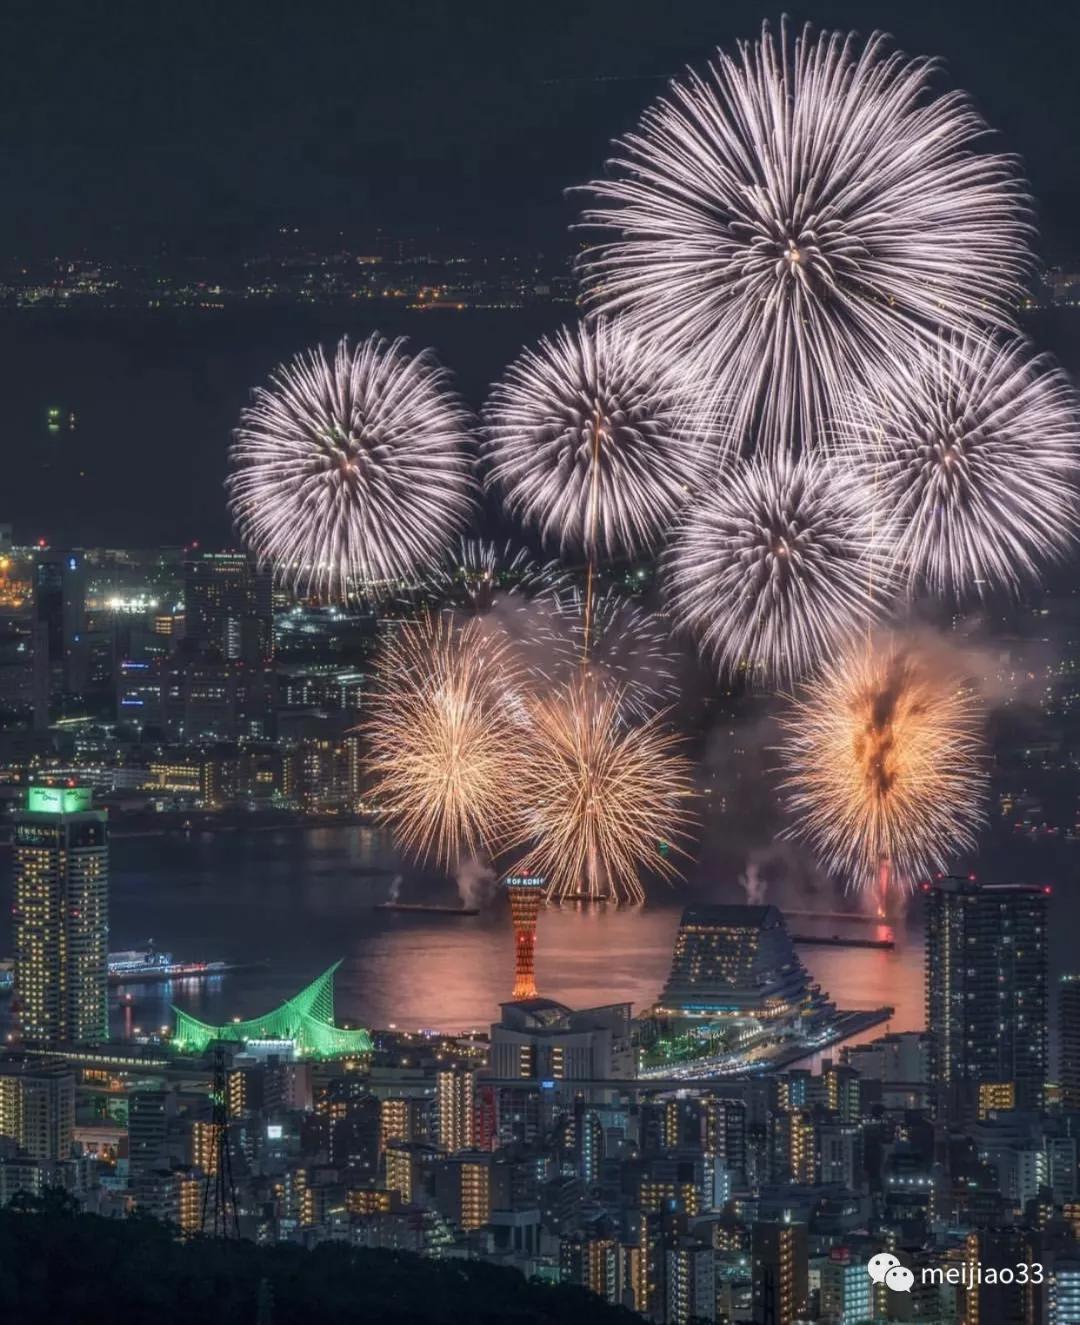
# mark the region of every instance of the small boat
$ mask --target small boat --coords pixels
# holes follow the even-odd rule
[[[174,961],[171,953],[158,951],[151,945],[146,949],[109,953],[107,965],[107,983],[114,985],[132,984],[157,981],[207,978],[250,967],[257,963],[238,963],[221,960],[203,961]]]

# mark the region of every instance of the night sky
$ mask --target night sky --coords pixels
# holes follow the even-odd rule
[[[9,0],[0,23],[1,243],[11,252],[70,250],[71,245],[136,255],[164,239],[200,252],[243,244],[252,231],[282,222],[338,227],[439,225],[450,233],[548,243],[574,214],[561,191],[599,170],[610,138],[631,126],[641,106],[688,62],[702,63],[713,46],[753,36],[767,8],[729,0],[552,0],[541,5],[524,0],[357,0],[353,3],[161,3],[156,0]],[[968,89],[1009,150],[1021,152],[1037,195],[1048,256],[1071,256],[1080,171],[1075,135],[1080,116],[1080,6],[1058,3],[1001,4],[956,0],[951,3],[823,3],[793,15],[820,25],[886,29],[907,52],[940,55],[949,82]]]
[[[581,203],[564,192],[600,173],[612,138],[632,128],[643,107],[691,62],[701,68],[715,47],[754,37],[767,10],[738,0],[581,0],[536,4],[521,0],[356,0],[349,4],[160,3],[156,0],[8,0],[0,27],[0,261],[80,255],[118,259],[247,257],[282,225],[360,245],[379,227],[393,235],[443,234],[499,249],[570,253],[567,231]],[[56,317],[18,312],[0,318],[0,364],[4,365],[5,482],[0,493],[0,522],[14,521],[17,539],[92,545],[233,542],[222,489],[229,436],[252,385],[304,346],[379,329],[435,348],[474,407],[520,345],[565,319],[568,309],[557,304],[529,312],[409,317],[385,308],[249,310],[186,320],[177,314]],[[1080,6],[1064,4],[823,4],[792,16],[825,27],[889,30],[902,50],[941,57],[941,87],[964,87],[999,134],[988,146],[1021,154],[1035,194],[1047,260],[1079,263]],[[1080,376],[1080,319],[1067,309],[1054,325],[1031,332]],[[54,405],[77,416],[78,429],[50,439],[43,422]]]

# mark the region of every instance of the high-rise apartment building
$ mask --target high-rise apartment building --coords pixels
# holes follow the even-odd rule
[[[1063,1256],[1055,1259],[1051,1274],[1048,1295],[1048,1315],[1049,1325],[1067,1325],[1068,1322],[1080,1319],[1080,1258]]]
[[[129,1161],[131,1174],[135,1177],[164,1165],[170,1113],[172,1102],[168,1093],[162,1089],[132,1091],[128,1104]],[[204,1132],[200,1144],[206,1143]],[[201,1158],[206,1158],[205,1149]]]
[[[436,1152],[429,1146],[419,1143],[394,1143],[389,1144],[384,1156],[386,1190],[398,1193],[404,1203],[412,1203],[420,1193],[424,1174],[436,1160]]]
[[[461,1157],[459,1162],[460,1202],[460,1225],[465,1231],[485,1226],[491,1219],[491,1165],[489,1156],[468,1154]]]
[[[47,549],[38,554],[34,564],[34,615],[42,630],[41,647],[46,648],[53,692],[82,693],[86,680],[86,578],[83,555],[80,551]]]
[[[613,1305],[620,1305],[624,1280],[624,1249],[615,1237],[587,1237],[579,1234],[562,1238],[560,1246],[560,1265],[562,1282],[580,1285]]]
[[[770,1222],[762,1220],[753,1223],[751,1255],[753,1314],[754,1325],[791,1325],[805,1318],[808,1300],[808,1271],[807,1230],[805,1225],[791,1222]]]
[[[379,1135],[379,1146],[380,1158],[390,1143],[401,1142],[407,1143],[415,1139],[412,1127],[413,1112],[411,1099],[404,1097],[391,1097],[380,1100]]]
[[[66,1062],[56,1060],[11,1054],[0,1057],[0,1136],[14,1140],[19,1149],[37,1161],[57,1161],[67,1159],[70,1155],[75,1118],[75,1074]]]
[[[1068,974],[1063,977],[1058,987],[1059,1070],[1058,1075],[1061,1091],[1061,1101],[1064,1108],[1071,1110],[1080,1110],[1080,974]]]
[[[190,648],[216,654],[228,660],[258,663],[273,655],[272,623],[273,619],[272,577],[269,571],[262,570],[243,552],[195,553],[185,564],[185,638]]]
[[[983,885],[967,879],[946,878],[927,887],[926,1020],[931,1043],[931,1082],[940,1105],[962,1117],[976,1118],[981,1098],[1006,1098],[1017,1109],[1041,1109],[1048,1068],[1047,913],[1049,890],[1037,885]]]
[[[680,1239],[679,1244],[667,1248],[665,1253],[666,1319],[669,1325],[682,1325],[716,1318],[716,1254],[713,1248],[704,1246],[694,1238]]]
[[[14,889],[15,997],[22,1039],[77,1043],[100,1041],[108,1038],[107,969],[109,903],[107,815],[91,808],[91,792],[88,788],[30,787],[25,810],[14,817]]]
[[[436,1138],[439,1148],[448,1155],[471,1148],[473,1144],[474,1104],[476,1085],[476,1074],[468,1069],[448,1069],[436,1073]]]

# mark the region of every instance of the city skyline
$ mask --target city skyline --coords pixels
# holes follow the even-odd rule
[[[0,544],[0,1190],[0,1297],[20,1321],[433,1322],[518,1319],[522,1325],[1080,1325],[1080,655],[1080,171],[1072,145],[1080,14],[1047,6],[995,13],[966,0],[923,12],[829,0],[812,20],[690,0],[524,8],[417,0],[386,8],[89,9],[57,0],[56,15],[17,4],[1,49],[0,357],[8,381]]]

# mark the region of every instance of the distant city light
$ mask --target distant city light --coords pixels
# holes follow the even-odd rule
[[[159,600],[142,594],[128,597],[116,596],[109,597],[106,601],[106,605],[111,611],[127,614],[141,614],[158,607]]]

